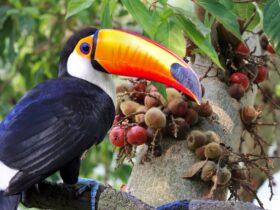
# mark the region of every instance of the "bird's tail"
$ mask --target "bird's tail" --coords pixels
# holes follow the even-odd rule
[[[18,205],[20,201],[20,194],[15,195],[7,196],[4,195],[4,191],[0,191],[0,210],[17,210]]]

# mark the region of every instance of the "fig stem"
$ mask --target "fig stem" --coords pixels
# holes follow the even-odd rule
[[[136,91],[129,91],[131,92],[127,92],[120,94],[119,94],[116,96],[121,98],[127,95],[130,96],[136,93],[143,94],[143,95],[151,97],[158,101],[161,106],[162,106],[164,105],[160,99],[152,94],[146,92]]]
[[[267,94],[266,93],[259,84],[256,84],[258,88],[261,92],[263,95],[264,96],[268,98],[270,103],[273,104],[276,109],[280,109],[280,106],[276,103],[275,102],[275,101],[272,97]]]
[[[241,35],[245,32],[247,28],[253,20],[256,14],[256,9],[254,9],[253,13],[245,23],[240,32],[241,32]],[[244,2],[243,0],[242,4]],[[252,2],[251,0],[250,2]]]
[[[135,112],[129,115],[122,118],[119,122],[114,125],[115,126],[120,126],[122,122],[123,122],[128,119],[135,116],[136,115],[143,114],[147,113],[144,111],[138,111],[140,112]]]
[[[213,66],[213,61],[210,66],[208,68],[204,75],[201,77],[199,79],[200,82],[204,79],[208,77],[208,73],[210,72]]]
[[[268,123],[262,122],[254,122],[251,124],[259,126],[276,126],[280,123],[276,122]]]

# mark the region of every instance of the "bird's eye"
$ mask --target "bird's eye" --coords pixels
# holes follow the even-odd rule
[[[84,54],[88,54],[90,51],[90,45],[87,43],[82,43],[80,46],[80,51]]]

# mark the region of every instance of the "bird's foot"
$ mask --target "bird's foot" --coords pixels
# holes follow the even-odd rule
[[[90,190],[91,200],[91,204],[92,210],[96,209],[95,208],[95,199],[97,192],[99,188],[99,183],[97,181],[83,178],[79,178],[76,186],[78,186],[78,188],[76,192],[76,196],[78,197],[80,196],[86,191]]]
[[[79,177],[78,182],[76,186],[77,188],[76,192],[77,191],[76,195],[78,196],[82,195],[85,191],[90,190],[91,192],[91,197],[95,196],[97,191],[99,187],[99,182],[98,182],[94,180],[84,178],[80,178]]]
[[[23,203],[27,203],[27,192],[28,190],[32,190],[38,193],[40,192],[39,188],[39,184],[41,183],[36,183],[38,184],[35,184],[30,188],[26,191],[22,191],[20,194],[20,201]]]
[[[85,192],[91,189],[91,186],[88,184],[84,184],[80,186],[80,184],[79,184],[75,186],[76,190],[75,195],[75,197],[79,197]]]
[[[26,203],[27,199],[27,196],[25,191],[24,191],[20,193],[20,199],[21,203],[24,203],[22,204]]]

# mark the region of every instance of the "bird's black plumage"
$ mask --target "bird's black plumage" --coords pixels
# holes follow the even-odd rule
[[[71,163],[71,161],[80,157],[84,151],[94,144],[98,144],[104,137],[111,126],[114,116],[114,105],[112,99],[102,90],[98,87],[86,81],[68,76],[60,78],[46,81],[33,89],[25,96],[21,99],[0,125],[0,161],[11,168],[20,170],[11,181],[5,193],[8,194],[14,194],[22,191],[48,176],[54,172],[61,169]]]

